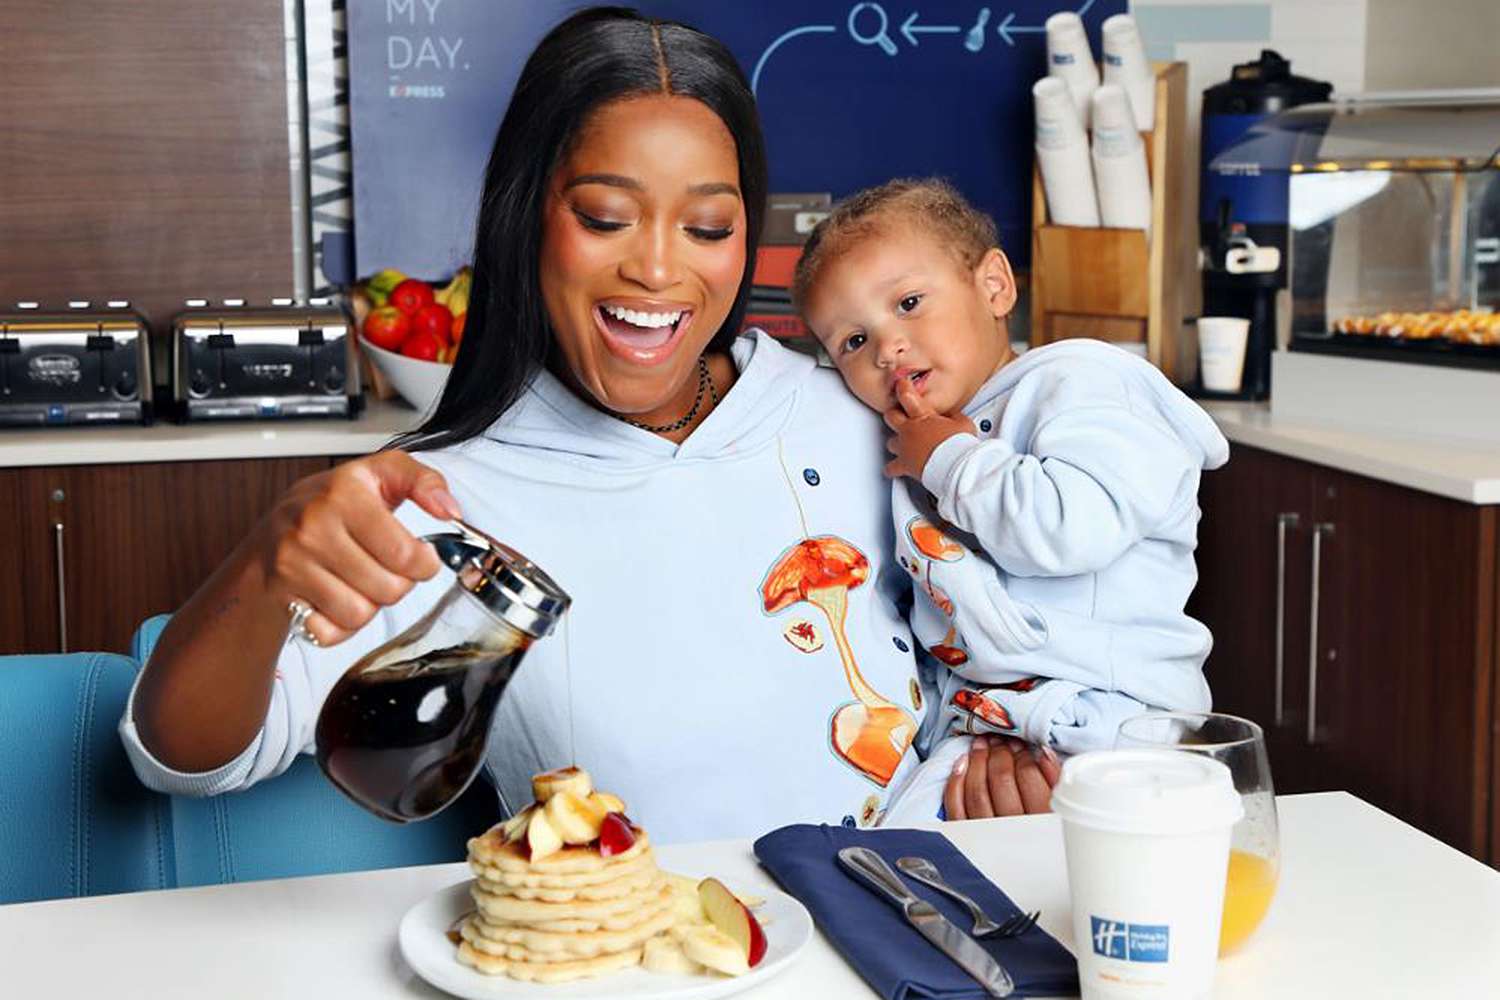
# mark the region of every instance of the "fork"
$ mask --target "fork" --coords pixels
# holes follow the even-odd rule
[[[917,881],[951,897],[965,907],[973,920],[971,934],[977,938],[1004,938],[1020,936],[1030,930],[1037,922],[1041,911],[1034,911],[1030,913],[1019,912],[1002,922],[997,922],[988,916],[973,899],[948,884],[933,863],[924,858],[910,856],[900,858],[897,862],[897,869]]]

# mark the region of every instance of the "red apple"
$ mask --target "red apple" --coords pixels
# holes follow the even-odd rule
[[[389,294],[387,304],[396,308],[409,316],[413,315],[422,308],[434,302],[434,292],[430,285],[418,279],[407,278],[396,285]]]
[[[406,314],[391,306],[383,306],[370,311],[365,320],[363,330],[365,339],[376,346],[387,350],[398,351],[411,332],[411,320]]]
[[[450,343],[453,318],[448,308],[436,302],[417,309],[417,311],[411,316],[413,333],[430,333],[438,337],[445,345]]]
[[[726,887],[716,879],[710,877],[702,880],[698,886],[699,899],[704,912],[712,924],[738,943],[745,953],[748,966],[755,967],[763,958],[767,949],[767,941],[761,924],[745,905]]]
[[[599,852],[602,857],[609,857],[624,853],[636,843],[636,836],[629,822],[622,813],[610,812],[605,815],[600,827],[599,838]]]
[[[444,346],[443,341],[429,333],[412,333],[402,344],[399,352],[405,356],[427,361],[436,361]]]

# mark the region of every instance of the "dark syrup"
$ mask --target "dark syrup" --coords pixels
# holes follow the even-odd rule
[[[330,779],[356,802],[385,819],[403,823],[429,817],[457,798],[479,771],[496,703],[526,651],[526,644],[501,652],[462,646],[426,653],[420,657],[379,666],[355,666],[339,680],[324,703],[316,728],[317,761]]]

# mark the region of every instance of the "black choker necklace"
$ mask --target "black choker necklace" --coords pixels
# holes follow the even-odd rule
[[[717,406],[719,398],[706,361],[701,355],[698,360],[699,381],[697,393],[692,406],[686,415],[673,423],[662,425],[651,425],[625,417],[619,418],[635,427],[657,434],[670,433],[688,426],[698,414],[706,392],[711,397],[713,406]]]

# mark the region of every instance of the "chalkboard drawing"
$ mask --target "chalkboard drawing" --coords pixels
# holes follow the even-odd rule
[[[977,53],[982,50],[984,43],[984,29],[990,17],[990,9],[986,7],[980,10],[976,22],[967,33],[965,40],[965,48],[972,53]]]
[[[845,22],[846,33],[857,45],[877,47],[889,57],[896,57],[901,50],[891,34],[891,19],[882,4],[867,0],[851,6]],[[920,12],[914,10],[897,26],[897,32],[913,48],[919,47],[918,34],[964,34],[964,48],[975,55],[983,50],[992,9],[983,6],[978,12],[975,23],[966,30],[960,25],[919,24]],[[757,60],[751,75],[751,89],[756,95],[763,69],[772,53],[792,39],[805,34],[835,34],[839,29],[833,24],[801,25],[782,33],[768,45]],[[1040,34],[1046,32],[1043,25],[1015,25],[1016,11],[1009,11],[997,25],[997,33],[1007,46],[1016,47],[1015,35]],[[1095,0],[1084,0],[1075,12],[1081,17],[1094,5]],[[1059,10],[1069,9],[1065,4]]]
[[[847,26],[850,36],[857,42],[864,45],[878,45],[889,57],[896,57],[898,50],[888,33],[889,21],[884,9],[879,3],[863,2],[852,7],[848,16]],[[879,28],[872,34],[861,34],[856,27],[861,13],[867,10],[871,11],[876,15],[874,19]]]
[[[849,591],[865,582],[870,571],[867,557],[850,543],[836,536],[824,535],[804,539],[780,554],[760,586],[763,609],[770,615],[805,601],[824,613],[843,665],[845,676],[856,701],[839,706],[830,719],[830,746],[837,756],[880,787],[888,786],[917,731],[914,717],[875,690],[863,677],[845,633]]]

